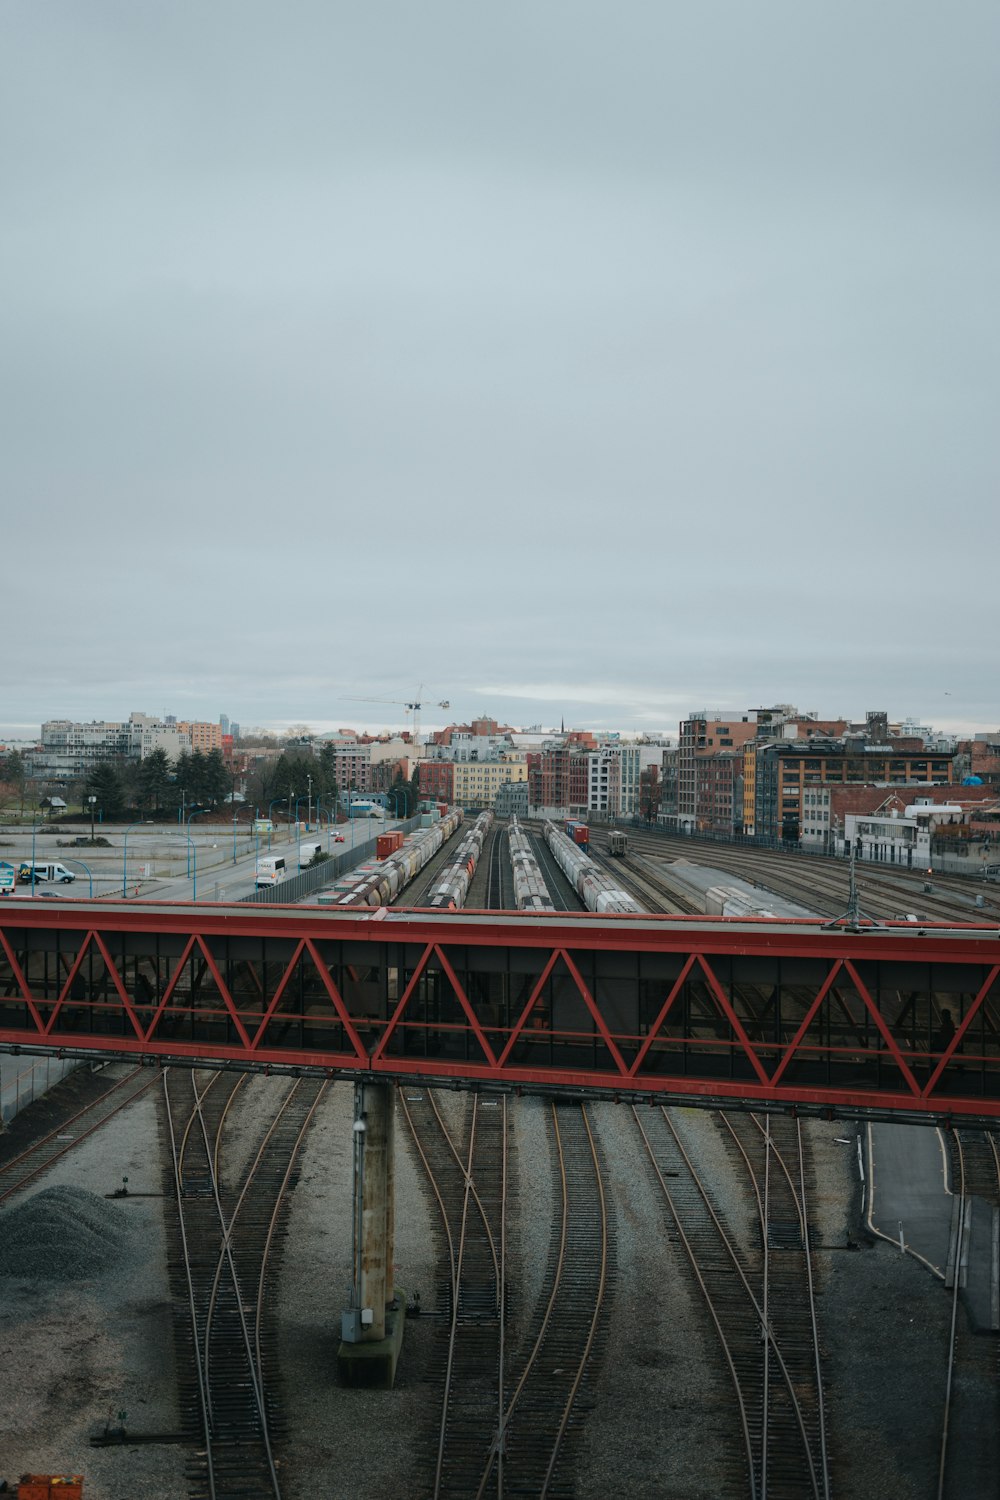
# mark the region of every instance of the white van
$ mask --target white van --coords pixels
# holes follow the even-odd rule
[[[298,861],[300,870],[311,864],[314,858],[322,852],[322,847],[321,843],[302,843],[299,852]]]
[[[77,876],[60,863],[56,862],[36,861],[24,861],[19,865],[18,878],[21,883],[27,883],[47,881],[58,881],[62,883],[73,883]]]
[[[283,880],[287,874],[286,859],[282,856],[258,857],[256,868],[256,885],[258,889],[275,885]]]

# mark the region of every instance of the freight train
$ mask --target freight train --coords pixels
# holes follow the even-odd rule
[[[546,823],[546,840],[561,870],[572,885],[588,910],[597,913],[620,913],[641,914],[644,910],[636,901],[604,874],[585,851],[552,824]]]
[[[463,819],[462,811],[457,808],[432,825],[409,836],[402,847],[382,860],[364,864],[344,876],[318,898],[320,904],[325,905],[374,907],[388,905],[457,829]]]
[[[464,835],[454,856],[437,874],[427,906],[434,909],[456,910],[463,906],[488,833],[493,821],[493,812],[486,811],[480,814],[472,828]]]
[[[727,917],[775,917],[779,914],[774,909],[774,899],[765,897],[764,892],[757,896],[753,896],[734,886],[714,886],[705,893],[705,910],[708,915],[719,915]]]
[[[516,816],[513,816],[508,827],[509,850],[513,874],[513,881],[516,905],[518,910],[553,912],[555,907],[528,838],[519,825]]]

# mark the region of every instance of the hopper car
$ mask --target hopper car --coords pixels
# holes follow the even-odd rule
[[[509,848],[512,867],[515,898],[518,910],[551,912],[556,909],[527,836],[513,816],[508,827]]]
[[[456,910],[463,906],[488,833],[493,821],[493,814],[487,811],[480,814],[472,828],[464,835],[454,856],[437,874],[426,906],[436,909]]]
[[[458,828],[463,819],[461,810],[456,809],[430,827],[417,831],[406,839],[403,846],[383,860],[367,862],[340,879],[318,899],[324,905],[377,907],[389,904]]]
[[[546,841],[563,873],[573,886],[586,908],[594,913],[642,913],[644,909],[626,892],[615,885],[614,881],[604,874],[584,850],[552,824],[546,823]]]

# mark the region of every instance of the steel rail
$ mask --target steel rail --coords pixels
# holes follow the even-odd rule
[[[31,1170],[20,1175],[15,1183],[0,1190],[0,1205],[42,1174],[69,1152],[96,1132],[116,1115],[154,1086],[158,1079],[155,1074],[139,1088],[117,1103],[113,1108],[59,1149],[50,1153]],[[105,1100],[123,1083],[134,1080],[143,1070],[139,1068],[133,1070],[109,1090],[22,1152],[0,1165],[0,1178],[65,1132],[67,1126],[79,1120]]]
[[[500,1270],[495,1238],[484,1206],[481,1200],[471,1172],[471,1167],[463,1164],[449,1130],[442,1117],[433,1093],[428,1090],[428,1100],[436,1118],[443,1137],[459,1169],[466,1178],[466,1192],[470,1190],[481,1218],[490,1248],[496,1281],[499,1285]],[[471,1127],[474,1135],[479,1100],[477,1095],[473,1095],[473,1117]]]
[[[437,1201],[448,1247],[450,1270],[450,1283],[454,1288],[455,1280],[455,1258],[453,1237],[445,1203],[432,1168],[422,1144],[411,1113],[408,1109],[403,1086],[399,1091],[399,1097],[415,1146],[423,1164],[428,1180]]]
[[[560,1238],[552,1287],[535,1341],[502,1419],[477,1490],[475,1500],[482,1500],[495,1460],[504,1447],[506,1430],[539,1352],[557,1299],[564,1265],[568,1225],[568,1194],[565,1167],[558,1130],[555,1125],[562,1196],[562,1206],[560,1228]],[[552,1103],[551,1108],[554,1120],[557,1108]]]
[[[831,1491],[825,1413],[824,1391],[821,1365],[818,1323],[812,1263],[810,1235],[806,1207],[806,1180],[801,1121],[796,1120],[800,1187],[802,1210],[802,1226],[816,1377],[821,1467],[825,1500],[830,1500]]]
[[[572,1409],[577,1397],[593,1344],[603,1303],[607,1280],[608,1245],[606,1203],[599,1161],[586,1107],[581,1105],[581,1111],[591,1151],[599,1197],[601,1229],[601,1260],[599,1284],[590,1325],[586,1340],[570,1390],[552,1449],[540,1495],[540,1500],[546,1499]],[[556,1130],[560,1152],[562,1148],[557,1119]]]
[[[254,1348],[258,1370],[263,1373],[263,1354],[261,1344],[261,1331],[264,1313],[265,1277],[270,1258],[273,1239],[300,1149],[318,1107],[329,1087],[329,1081],[324,1079],[303,1122],[291,1149],[285,1173],[275,1201],[265,1241],[261,1263],[254,1323]]]
[[[169,1072],[165,1071],[162,1076],[165,1110],[173,1164],[176,1201],[183,1262],[187,1286],[192,1333],[195,1349],[195,1361],[199,1391],[199,1408],[201,1413],[206,1463],[206,1473],[210,1500],[216,1500],[216,1493],[208,1394],[205,1389],[201,1361],[198,1355],[198,1322],[190,1255],[183,1209],[180,1163],[181,1159],[171,1110],[168,1080]]]
[[[240,1283],[232,1252],[232,1246],[228,1240],[218,1181],[214,1171],[214,1153],[209,1141],[207,1125],[202,1107],[203,1095],[198,1095],[193,1072],[192,1083],[195,1094],[195,1111],[201,1131],[207,1159],[210,1164],[210,1182],[224,1241],[224,1251],[236,1297],[236,1306],[245,1349],[249,1364],[249,1377],[261,1427],[261,1438],[275,1500],[282,1500],[266,1416],[266,1410],[259,1372],[255,1365]],[[221,1135],[221,1119],[215,1138]],[[209,1390],[210,1409],[211,1411],[211,1391]]]
[[[299,1079],[294,1081],[274,1114],[252,1162],[247,1170],[241,1191],[228,1222],[220,1206],[220,1218],[222,1237],[206,1313],[203,1353],[206,1386],[211,1392],[210,1341],[219,1287],[225,1264],[226,1253],[230,1247],[234,1230],[241,1211],[247,1199],[269,1142],[303,1081]],[[216,1134],[213,1169],[219,1182],[218,1165],[223,1129],[233,1094],[225,1106]]]
[[[746,1457],[751,1500],[757,1500],[756,1469],[748,1416],[742,1387],[731,1348],[697,1258],[696,1252],[685,1230],[681,1217],[656,1158],[654,1150],[637,1108],[633,1105],[632,1111],[652,1166],[670,1210],[679,1237],[688,1256],[692,1271],[701,1290],[710,1316],[714,1325],[730,1375],[738,1407]]]
[[[954,1271],[949,1331],[949,1341],[945,1388],[945,1395],[937,1481],[937,1500],[944,1500],[945,1495],[950,1421],[953,1390],[958,1321],[959,1292],[961,1283],[961,1264],[962,1250],[968,1206],[965,1188],[965,1162],[960,1133],[955,1131],[954,1139],[959,1165],[958,1222],[956,1237]]]
[[[795,1185],[783,1153],[772,1137],[770,1114],[766,1118],[766,1125],[762,1125],[758,1116],[750,1112],[749,1118],[763,1138],[765,1153],[765,1192],[762,1200],[757,1174],[745,1148],[727,1113],[720,1112],[719,1117],[725,1125],[746,1167],[757,1203],[764,1255],[764,1299],[769,1295],[770,1238],[769,1234],[770,1166],[772,1153],[780,1168],[797,1213],[803,1248],[806,1279],[806,1298],[809,1315],[817,1400],[818,1431],[823,1489],[823,1500],[830,1500],[830,1483],[818,1324],[806,1202],[806,1181],[801,1122],[796,1120],[796,1144],[799,1187]],[[769,1358],[765,1349],[765,1370]],[[768,1413],[765,1408],[765,1427]],[[765,1374],[765,1389],[768,1383]]]
[[[459,1311],[459,1288],[465,1251],[466,1237],[479,1099],[474,1095],[469,1136],[468,1160],[463,1170],[465,1179],[460,1224],[458,1250],[453,1265],[453,1276],[451,1306],[451,1317],[436,1463],[433,1496],[435,1500],[440,1496],[447,1434],[447,1428]]]
[[[695,1183],[740,1281],[759,1324],[763,1341],[773,1354],[782,1376],[808,1465],[811,1491],[816,1500],[821,1500],[814,1460],[796,1387],[773,1329],[768,1322],[760,1302],[752,1290],[743,1267],[702,1182],[671,1120],[667,1109],[661,1106],[661,1112],[692,1178]]]

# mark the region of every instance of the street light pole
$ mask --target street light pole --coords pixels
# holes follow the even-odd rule
[[[297,863],[301,868],[301,830],[299,822],[298,811],[302,798],[298,798],[295,803],[294,817],[295,821],[297,836]]]
[[[312,779],[311,775],[307,775],[308,790],[307,811],[307,830],[311,824],[311,818],[312,806],[311,793]]]
[[[145,826],[150,820],[138,820],[126,828],[124,836],[123,857],[122,898],[127,899],[127,841],[129,832],[134,828],[140,826]]]
[[[209,809],[195,809],[189,816],[187,820],[188,860],[188,873],[192,874],[193,882],[192,901],[197,902],[197,874],[196,847],[191,835],[190,826],[193,818]]]
[[[90,807],[91,835],[91,844],[93,847],[95,835],[94,823],[97,798],[95,795],[88,795],[88,800]]]
[[[269,803],[268,812],[268,823],[270,824],[272,817],[272,811],[275,805],[288,800],[285,798],[275,798]],[[271,846],[271,831],[269,827],[268,832],[268,850]]]

